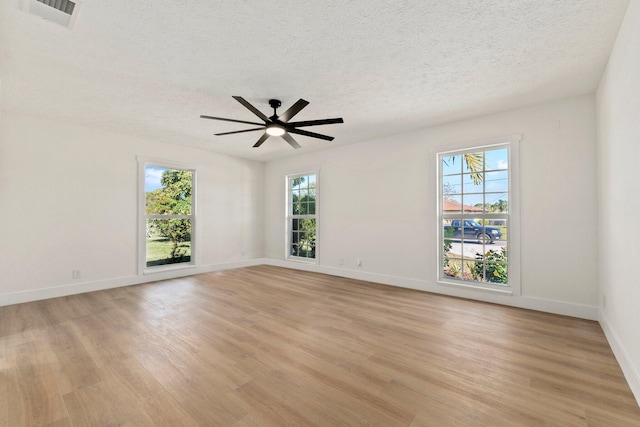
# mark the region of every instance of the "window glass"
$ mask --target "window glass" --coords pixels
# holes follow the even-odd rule
[[[309,174],[295,175],[289,176],[287,180],[288,219],[287,236],[288,247],[287,252],[287,258],[310,261],[316,260],[317,230],[317,176],[314,172]]]
[[[469,284],[488,285],[501,287],[509,285],[508,233],[509,225],[509,145],[493,148],[475,148],[458,152],[439,154],[440,170],[440,215],[442,226],[440,233],[439,249],[441,262],[439,279],[458,281]]]
[[[194,217],[192,208],[194,175],[195,171],[191,170],[170,168],[156,165],[145,165],[144,199],[145,205],[145,267],[155,267],[169,264],[192,263],[192,233]]]

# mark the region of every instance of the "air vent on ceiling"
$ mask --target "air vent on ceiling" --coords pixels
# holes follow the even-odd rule
[[[41,17],[47,20],[55,22],[66,27],[71,28],[75,22],[79,8],[79,2],[75,2],[68,0],[23,0],[23,9],[33,14]]]

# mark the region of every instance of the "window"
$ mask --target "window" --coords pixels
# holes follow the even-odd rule
[[[317,235],[318,190],[317,173],[307,173],[287,176],[287,258],[304,261],[316,261]]]
[[[518,268],[515,261],[520,254],[512,254],[509,248],[516,238],[514,192],[516,180],[513,165],[517,158],[514,153],[517,149],[517,141],[438,153],[438,200],[439,212],[438,225],[439,281],[497,290],[512,291],[518,280]]]
[[[194,237],[192,232],[195,228],[195,181],[196,173],[195,169],[178,166],[163,162],[143,161],[140,163],[141,183],[141,192],[140,246],[141,250],[139,263],[141,272],[162,267],[194,264]]]

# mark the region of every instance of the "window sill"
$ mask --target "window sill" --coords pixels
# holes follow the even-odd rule
[[[512,286],[507,286],[499,288],[495,287],[485,286],[481,284],[473,284],[461,281],[451,280],[446,280],[438,279],[436,283],[438,285],[457,288],[467,289],[477,291],[482,291],[497,294],[513,296],[514,294]]]
[[[300,263],[314,265],[318,263],[316,259],[302,258],[293,257],[290,257],[286,258],[286,261],[290,261]]]
[[[146,267],[142,270],[144,275],[157,273],[161,273],[169,271],[184,270],[189,269],[193,269],[197,268],[195,264],[187,263],[189,264],[171,264],[162,266],[152,267]]]

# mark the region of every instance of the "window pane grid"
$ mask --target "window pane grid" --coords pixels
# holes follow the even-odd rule
[[[144,183],[145,228],[144,266],[148,268],[170,264],[185,263],[192,263],[192,232],[195,221],[195,215],[192,209],[193,199],[195,171],[187,169],[176,169],[153,165],[144,165],[145,178]]]
[[[441,154],[439,158],[441,169],[441,208],[440,215],[443,224],[440,247],[442,265],[441,276],[470,282],[497,284],[501,286],[507,285],[508,260],[507,256],[508,214],[508,148],[502,147],[497,149],[471,150],[463,152]]]
[[[317,210],[317,192],[316,188],[317,178],[315,174],[302,174],[288,177],[288,205],[287,209],[288,221],[288,235],[287,239],[289,247],[287,251],[289,257],[299,258],[311,260],[315,259],[316,253],[316,232]]]

